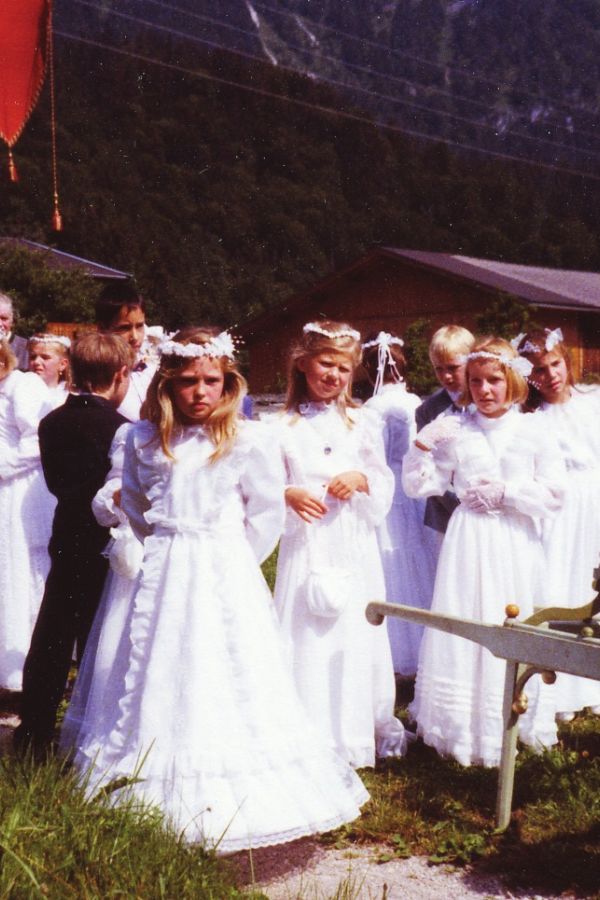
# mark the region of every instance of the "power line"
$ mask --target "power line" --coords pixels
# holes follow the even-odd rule
[[[318,58],[343,65],[345,68],[368,74],[371,77],[384,79],[401,84],[410,88],[423,91],[482,108],[493,115],[494,109],[489,103],[466,96],[453,91],[446,91],[433,85],[428,85],[413,79],[405,78],[384,72],[376,68],[363,66],[343,60],[338,57],[323,53]],[[233,25],[220,19],[200,13],[190,11],[159,0],[136,0],[139,2],[150,3],[160,8],[181,14],[203,22],[208,22],[224,29],[256,39],[257,33]],[[305,18],[283,10],[278,10],[263,3],[255,2],[254,5],[271,11],[283,16],[292,17],[296,22]],[[306,55],[315,53],[315,51],[286,41],[286,49],[295,51]],[[600,135],[578,127],[576,134],[589,137],[595,140],[600,140]],[[558,122],[554,121],[551,128],[572,133],[570,128]],[[314,23],[319,27],[351,37],[350,35],[319,23]],[[388,54],[398,52],[384,45],[373,42],[367,42],[386,50]],[[529,122],[527,114],[516,112],[515,117],[523,121]],[[513,131],[510,133],[533,140],[533,136],[525,135],[521,132]],[[496,86],[495,82],[473,75],[470,76]],[[587,153],[587,151],[568,145],[556,145],[565,146],[578,152]],[[449,68],[436,63],[428,63],[439,68]],[[340,84],[349,89],[359,89],[351,85],[348,85]],[[298,71],[287,67],[280,67],[286,71]],[[353,36],[355,41],[366,42],[361,38]],[[319,76],[319,80],[328,81],[324,76]],[[312,25],[314,20],[307,19]],[[398,98],[396,102],[401,102],[402,98]],[[236,51],[227,48],[231,53]],[[339,84],[331,80],[331,84]],[[494,128],[493,124],[487,127]],[[537,140],[546,140],[541,137]]]
[[[319,81],[334,87],[352,91],[387,102],[396,103],[432,115],[469,125],[481,130],[490,131],[499,136],[496,126],[486,122],[482,122],[444,110],[439,110],[424,104],[407,99],[384,94],[354,85],[350,86],[335,79],[320,77]],[[162,31],[193,42],[219,49],[224,49],[221,45],[213,41],[193,35],[128,14],[109,9],[108,14],[155,30]],[[555,151],[565,150],[571,153],[578,153],[591,158],[600,159],[600,154],[590,150],[581,149],[573,146],[512,130],[508,136],[523,139],[539,145],[547,145]],[[264,58],[238,50],[224,48],[230,53],[258,62],[263,65],[269,65]],[[76,0],[78,4],[100,11],[104,11],[90,0]],[[277,65],[280,70],[296,75],[300,74],[297,70],[287,66]]]
[[[438,63],[388,46],[318,22],[303,15],[302,19],[315,27],[320,28],[369,46],[380,49],[399,57],[404,57],[427,66],[445,71],[453,71],[458,73],[462,76],[486,83],[496,88],[503,88],[507,90],[516,91],[522,95],[554,104],[561,107],[570,113],[571,109],[565,105],[563,101],[556,100],[548,96],[536,94],[518,86],[494,81],[484,76],[473,73],[461,67]],[[270,6],[258,0],[254,0],[254,5],[262,9],[266,9],[279,15],[293,18],[296,14]],[[597,115],[598,111],[582,105],[578,109]]]
[[[331,108],[290,97],[197,70],[190,69],[174,63],[170,63],[87,38],[60,30],[55,30],[55,35],[70,40],[99,48],[129,58],[139,60],[147,64],[190,75],[197,78],[237,89],[263,97],[274,99],[287,104],[322,113],[334,117],[360,122],[368,125],[372,128],[417,138],[426,141],[467,150],[495,158],[523,164],[541,169],[558,172],[592,181],[600,181],[600,177],[587,172],[568,168],[486,149],[472,145],[437,137],[402,127],[376,123],[369,118],[342,110]]]

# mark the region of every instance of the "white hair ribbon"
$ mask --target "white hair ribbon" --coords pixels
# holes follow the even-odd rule
[[[380,331],[376,338],[367,342],[362,345],[362,350],[377,346],[378,348],[378,359],[377,374],[374,389],[374,395],[378,394],[383,386],[383,382],[386,363],[388,364],[399,382],[403,381],[390,350],[390,346],[395,345],[402,347],[405,343],[401,338],[395,337],[385,331]]]

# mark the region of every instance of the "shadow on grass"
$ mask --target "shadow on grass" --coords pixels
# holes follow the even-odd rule
[[[565,893],[574,897],[600,897],[600,719],[586,716],[561,730],[561,747],[538,755],[521,749],[517,761],[512,821],[506,833],[495,832],[495,807],[499,770],[461,766],[453,761],[443,759],[419,740],[411,746],[405,759],[384,761],[375,771],[360,772],[373,796],[361,819],[336,833],[335,840],[359,842],[385,841],[390,848],[390,858],[401,855],[394,850],[397,845],[403,854],[426,855],[432,863],[472,864],[476,873],[486,872],[501,876],[510,890],[533,890],[540,895]]]

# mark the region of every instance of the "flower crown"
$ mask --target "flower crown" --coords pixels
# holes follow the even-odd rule
[[[43,334],[38,335],[34,334],[29,339],[28,344],[38,344],[36,343],[47,344],[51,344],[58,343],[68,350],[71,345],[71,341],[68,337],[63,335]]]
[[[190,343],[184,344],[174,340],[170,336],[159,344],[159,351],[161,358],[165,356],[175,356],[190,359],[206,357],[217,358],[226,357],[232,361],[235,361],[235,349],[233,339],[226,330],[202,344]]]
[[[551,352],[557,344],[564,340],[563,334],[561,328],[557,328],[553,330],[545,329],[546,336],[543,349],[537,344],[527,341],[520,348],[521,341],[526,337],[525,333],[521,333],[510,341],[512,347],[521,354],[528,353],[539,354],[543,352]]]
[[[500,363],[516,372],[526,379],[530,374],[533,368],[532,363],[522,356],[512,357],[507,354],[487,351],[476,351],[468,354],[467,361],[478,359],[490,359],[499,361]]]
[[[388,364],[399,382],[404,380],[397,368],[396,363],[391,353],[390,347],[394,345],[402,347],[405,343],[401,338],[393,336],[386,332],[380,331],[375,339],[365,342],[362,346],[363,351],[372,347],[378,347],[378,355],[377,374],[374,389],[374,395],[379,393],[383,385],[383,380],[386,364]]]
[[[347,328],[337,331],[328,330],[316,323],[310,323],[303,325],[303,334],[312,333],[320,334],[328,338],[333,340],[345,337],[349,337],[358,342],[360,341],[361,337],[359,332],[351,328]]]

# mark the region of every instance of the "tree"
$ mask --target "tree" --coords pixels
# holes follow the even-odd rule
[[[535,307],[525,305],[506,294],[499,292],[496,298],[479,314],[475,318],[476,329],[478,333],[492,335],[510,340],[520,333],[537,326],[534,317],[537,311]]]
[[[42,251],[32,251],[18,246],[4,245],[0,247],[0,290],[10,295],[15,302],[17,317],[16,330],[27,335],[44,329],[49,321],[74,322],[93,322],[95,301],[100,288],[82,268],[58,269],[49,265],[49,253]]]

